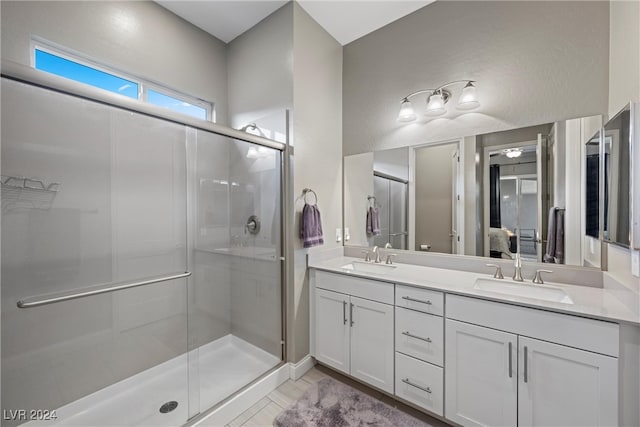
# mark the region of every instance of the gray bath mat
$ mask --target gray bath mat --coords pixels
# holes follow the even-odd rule
[[[273,425],[277,427],[357,427],[367,426],[386,427],[425,427],[429,425],[409,415],[387,405],[351,387],[330,378],[324,378],[311,385],[301,398],[275,418]]]

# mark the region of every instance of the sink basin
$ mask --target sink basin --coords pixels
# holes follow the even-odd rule
[[[568,304],[573,304],[573,302],[567,293],[561,288],[553,286],[522,283],[517,283],[503,280],[481,279],[476,280],[474,288],[480,290],[508,295],[563,303]]]
[[[396,267],[395,265],[379,264],[372,263],[360,261],[353,261],[352,263],[342,266],[341,268],[348,271],[356,271],[369,273],[380,274],[386,274],[394,270]]]

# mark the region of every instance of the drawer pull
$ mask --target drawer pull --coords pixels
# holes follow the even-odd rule
[[[426,388],[416,384],[412,383],[409,379],[410,378],[405,378],[401,380],[402,382],[411,386],[417,388],[430,394],[432,393],[430,387],[426,387]]]
[[[432,305],[432,302],[429,300],[426,301],[418,299],[415,299],[408,296],[403,296],[402,299],[404,299],[408,301],[420,303],[428,305]]]
[[[421,340],[426,342],[431,343],[432,341],[429,337],[425,338],[411,334],[409,331],[403,331],[402,334],[411,338],[413,338]]]

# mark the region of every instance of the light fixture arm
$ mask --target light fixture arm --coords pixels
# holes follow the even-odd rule
[[[477,83],[473,80],[455,80],[457,81],[452,81],[444,84],[434,89],[422,89],[411,93],[400,100],[402,102],[409,99],[409,98],[419,94],[428,93],[431,95],[449,86],[460,83]]]
[[[411,93],[408,95],[402,98],[401,101],[402,102],[409,99],[409,98],[419,94],[427,93],[432,94],[435,92],[435,89],[423,89]]]

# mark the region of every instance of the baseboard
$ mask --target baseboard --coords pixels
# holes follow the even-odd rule
[[[284,365],[229,400],[209,414],[192,423],[186,424],[189,426],[222,426],[226,425],[241,414],[289,379],[291,370],[290,364],[284,364]]]
[[[307,355],[301,360],[297,363],[293,364],[294,363],[289,363],[290,369],[290,380],[296,381],[306,374],[316,363],[315,359],[311,355]]]

